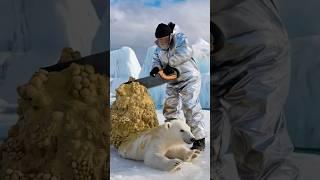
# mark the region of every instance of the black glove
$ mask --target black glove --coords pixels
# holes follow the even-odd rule
[[[170,67],[172,66],[167,65],[165,69],[163,69],[164,74],[169,75],[173,74],[175,72],[174,68]]]
[[[156,77],[154,76],[156,76],[157,73],[158,75],[159,69],[158,67],[154,67],[150,72],[150,76]]]

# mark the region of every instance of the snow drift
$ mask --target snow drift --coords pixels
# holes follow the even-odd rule
[[[115,89],[117,88],[123,83],[128,81],[129,77],[138,78],[140,73],[141,69],[140,65],[134,51],[129,47],[123,47],[119,49],[111,51],[110,56],[110,102],[111,100],[110,105],[115,99]]]

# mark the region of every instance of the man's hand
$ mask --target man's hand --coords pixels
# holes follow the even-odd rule
[[[167,65],[165,69],[163,69],[164,74],[169,75],[173,74],[175,72],[174,68],[170,67],[172,66]]]
[[[156,77],[154,76],[156,76],[157,73],[158,75],[159,69],[158,67],[154,67],[150,72],[150,76]]]

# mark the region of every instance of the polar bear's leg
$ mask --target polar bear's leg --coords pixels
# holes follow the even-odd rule
[[[179,159],[169,159],[165,156],[159,153],[149,153],[145,155],[144,163],[149,166],[153,168],[154,168],[165,171],[176,171],[181,169],[181,166],[183,162]]]
[[[177,146],[170,148],[166,153],[166,157],[167,157],[171,159],[177,158],[182,160],[185,161],[190,161],[198,157],[200,153],[200,151],[198,150],[191,150],[188,148],[184,146]]]

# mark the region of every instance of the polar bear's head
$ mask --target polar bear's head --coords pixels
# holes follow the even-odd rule
[[[190,127],[182,120],[177,119],[170,122],[166,122],[164,125],[164,126],[167,130],[167,137],[174,141],[176,143],[184,143],[182,142],[189,144],[193,143],[195,140],[195,138],[191,131]]]

